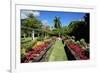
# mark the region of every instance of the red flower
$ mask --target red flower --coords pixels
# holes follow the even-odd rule
[[[86,57],[84,53],[85,53],[85,49],[84,51],[79,45],[75,44],[70,44],[69,47],[70,48],[81,58],[79,59],[88,59],[87,55]]]

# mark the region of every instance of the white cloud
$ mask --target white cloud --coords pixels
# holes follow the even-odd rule
[[[42,20],[42,24],[46,26],[48,25],[48,21],[46,20]]]
[[[40,16],[40,12],[39,11],[27,10],[22,10],[21,13],[21,18],[27,18],[30,13],[31,13],[36,17]]]
[[[25,19],[28,18],[25,14],[21,13],[21,19]]]
[[[40,12],[36,11],[33,11],[33,15],[37,17],[40,16]]]

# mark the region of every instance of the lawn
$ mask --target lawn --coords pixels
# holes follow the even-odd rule
[[[61,40],[58,40],[54,42],[56,43],[49,49],[53,49],[52,50],[49,56],[48,61],[66,61],[67,59],[66,53],[65,53],[64,49],[64,45],[63,45]]]

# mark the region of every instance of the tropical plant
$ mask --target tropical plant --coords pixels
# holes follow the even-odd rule
[[[54,22],[54,27],[57,28],[61,28],[61,24],[60,17],[55,17]]]

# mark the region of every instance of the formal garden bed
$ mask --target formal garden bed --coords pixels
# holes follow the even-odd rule
[[[22,64],[24,61],[24,63],[31,62],[39,62],[41,59],[52,45],[53,45],[54,41],[51,40],[51,39],[47,39],[43,41],[37,41],[31,48],[27,48],[23,49],[22,53],[23,52],[22,54],[23,56],[21,60]]]
[[[79,41],[75,41],[75,39],[73,38],[66,38],[68,39],[64,38],[63,41],[65,44],[66,48],[64,49],[68,49],[74,57],[76,60],[88,60],[89,58],[89,44],[85,42],[85,41],[86,40],[82,39]],[[74,60],[74,59],[73,58],[73,60]]]

